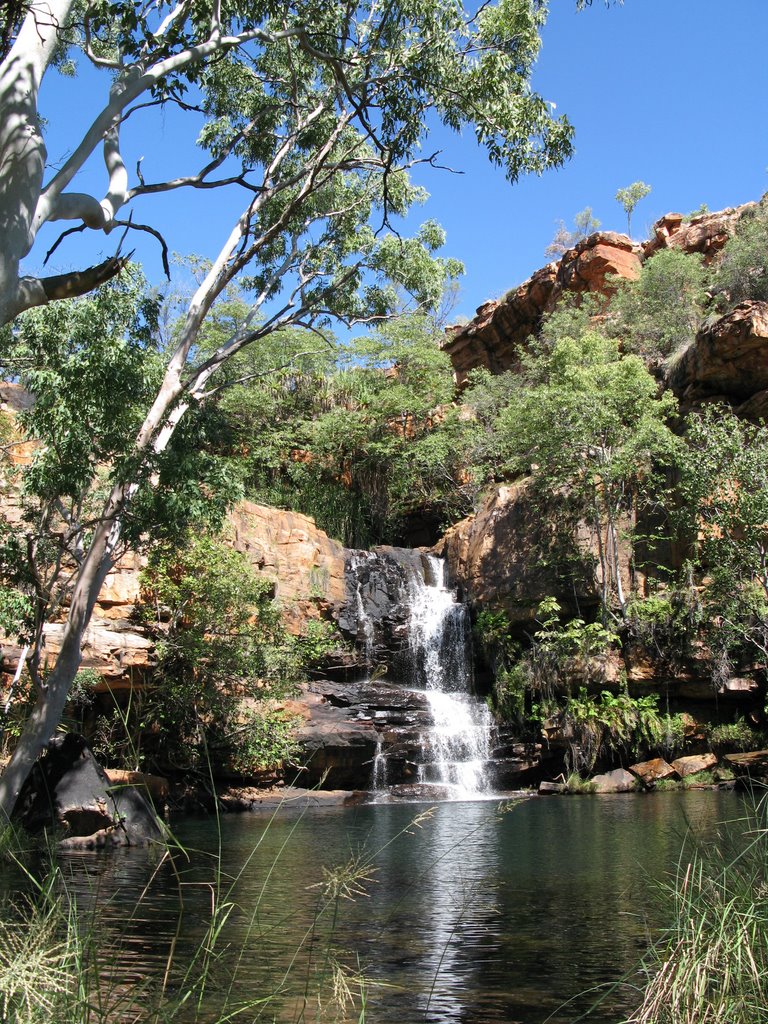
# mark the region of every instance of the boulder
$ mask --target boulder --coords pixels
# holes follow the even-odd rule
[[[672,766],[679,776],[683,778],[696,773],[714,768],[718,762],[717,756],[713,753],[705,753],[703,754],[691,755],[675,759],[672,763]]]
[[[650,760],[632,765],[628,769],[630,773],[640,779],[643,784],[649,786],[660,780],[673,778],[678,774],[676,768],[668,763],[662,758],[656,758]]]
[[[373,764],[378,742],[378,734],[370,719],[360,715],[357,708],[335,706],[318,693],[309,691],[303,700],[308,712],[307,718],[298,730],[297,741],[302,751],[303,766],[299,776],[301,786],[316,786],[321,784],[325,787],[345,790],[370,788],[373,775]]]
[[[670,385],[687,407],[699,401],[721,397],[744,402],[768,388],[768,302],[747,301],[741,303],[714,323],[701,329],[693,342],[684,352],[676,364],[670,378]]]
[[[632,792],[638,789],[638,778],[627,770],[619,768],[610,772],[596,776],[591,780],[594,793],[601,794]]]
[[[105,774],[110,784],[116,791],[118,787],[133,786],[146,792],[154,803],[162,806],[169,796],[170,788],[168,780],[163,777],[140,772],[116,769],[105,769]]]
[[[544,795],[562,795],[567,794],[568,790],[567,784],[548,781],[545,780],[540,782],[538,789],[539,794]]]
[[[112,785],[106,773],[99,765],[83,737],[77,734],[70,733],[53,738],[42,758],[36,764],[20,795],[14,815],[31,832],[53,827],[63,831],[61,845],[65,848],[82,848],[87,849],[124,846],[142,846],[164,843],[163,831],[149,801],[141,789],[131,785]]]
[[[733,754],[726,754],[723,759],[727,767],[731,768],[737,778],[742,780],[756,781],[762,784],[768,783],[768,750],[762,750],[745,753]]]

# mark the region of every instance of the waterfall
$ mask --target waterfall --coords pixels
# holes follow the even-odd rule
[[[445,562],[432,556],[424,556],[425,574],[412,576],[410,642],[414,665],[421,674],[432,721],[423,735],[424,760],[419,766],[419,782],[435,783],[447,788],[455,799],[465,799],[482,794],[489,788],[486,773],[490,752],[492,718],[486,705],[474,696],[470,625],[467,610],[445,585]]]
[[[348,600],[342,626],[354,638],[365,660],[368,677],[358,684],[357,706],[366,708],[365,717],[373,727],[377,738],[371,766],[371,787],[382,798],[391,795],[470,800],[490,792],[488,768],[493,721],[487,706],[474,695],[470,622],[467,609],[445,583],[444,561],[414,550],[381,547],[374,552],[356,553],[348,563]]]

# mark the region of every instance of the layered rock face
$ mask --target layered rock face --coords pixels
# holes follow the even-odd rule
[[[653,236],[643,247],[643,257],[648,258],[664,248],[677,248],[690,253],[699,253],[703,255],[706,262],[710,262],[724,246],[733,233],[739,221],[744,214],[756,208],[758,204],[752,202],[736,207],[728,208],[721,211],[706,213],[687,219],[678,213],[668,213],[653,225]]]
[[[767,405],[766,394],[768,387],[768,302],[749,301],[742,303],[712,324],[702,328],[691,345],[683,353],[671,374],[670,383],[686,407],[708,400],[720,399],[736,406],[741,414],[756,419],[762,416]]]
[[[576,613],[576,606],[594,607],[598,600],[593,572],[585,570],[565,586],[559,577],[550,554],[556,540],[552,523],[543,519],[530,500],[528,481],[497,487],[490,493],[477,513],[448,529],[434,552],[447,560],[452,580],[459,586],[465,598],[473,608],[491,607],[503,608],[513,626],[524,627],[532,624],[537,605],[548,596],[556,596],[564,608]],[[591,548],[589,535],[573,536],[574,549],[582,541],[585,556]]]
[[[642,249],[627,237],[613,232],[600,232],[592,235],[564,254],[560,261],[551,263],[536,272],[531,278],[499,300],[488,302],[478,308],[476,318],[465,326],[449,328],[442,346],[451,359],[458,384],[463,384],[472,369],[485,368],[496,374],[516,368],[526,341],[539,328],[543,314],[553,310],[559,298],[566,292],[609,292],[611,275],[635,280],[641,268]]]
[[[299,634],[308,619],[338,615],[345,604],[345,548],[318,529],[310,517],[274,509],[244,501],[230,514],[229,529],[232,544],[246,556],[256,571],[274,583],[275,595],[283,610],[288,628]],[[133,553],[124,557],[105,581],[83,644],[83,667],[95,670],[103,679],[102,686],[117,690],[141,683],[154,665],[154,646],[136,623],[136,608],[140,595],[141,558]],[[47,656],[52,661],[59,651],[63,625],[53,622],[45,630]],[[15,670],[20,651],[14,644],[3,643],[0,666],[7,675]]]
[[[663,249],[676,248],[691,253],[700,253],[710,262],[730,238],[742,216],[757,207],[755,202],[686,220],[681,214],[666,214],[654,226],[652,239],[640,247],[626,236],[611,232],[597,232],[565,253],[559,262],[552,262],[534,273],[528,280],[499,300],[487,302],[478,308],[476,317],[468,324],[447,329],[443,349],[451,358],[458,385],[463,384],[472,368],[485,368],[496,374],[519,366],[520,354],[530,336],[537,331],[545,314],[551,312],[564,293],[594,292],[604,294],[610,293],[612,276],[632,280],[636,278],[644,261]]]

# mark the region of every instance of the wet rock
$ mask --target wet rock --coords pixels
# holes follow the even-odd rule
[[[425,687],[422,667],[414,659],[410,643],[411,623],[411,609],[414,591],[425,584],[430,585],[434,582],[427,579],[430,569],[429,560],[418,550],[381,546],[370,552],[352,552],[347,562],[345,604],[338,617],[338,625],[345,635],[355,642],[363,655],[369,673],[373,676],[384,676],[401,681],[404,686]]]
[[[100,767],[83,737],[76,733],[53,738],[44,755],[36,764],[19,798],[14,816],[31,832],[53,827],[63,830],[64,834],[61,845],[67,848],[96,848],[120,846],[139,846],[164,842],[163,831],[148,799],[140,789],[131,785],[112,785],[105,771]]]
[[[299,787],[285,786],[270,790],[242,787],[233,787],[222,790],[217,794],[220,808],[228,813],[235,813],[265,811],[272,813],[276,811],[284,812],[297,811],[302,812],[309,808],[316,808],[328,806],[344,806],[361,802],[363,794],[357,791],[308,789]]]
[[[391,786],[387,794],[390,799],[408,801],[439,801],[450,800],[456,793],[449,787],[436,784],[420,783],[400,784]]]
[[[713,753],[703,753],[705,754],[692,755],[683,757],[676,759],[672,762],[672,766],[680,777],[684,778],[689,775],[714,768],[718,762],[717,756]]]
[[[591,781],[593,785],[593,792],[601,794],[632,792],[638,788],[638,779],[630,772],[620,768],[610,772],[600,775],[594,777]]]

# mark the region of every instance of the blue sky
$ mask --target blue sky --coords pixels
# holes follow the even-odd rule
[[[445,162],[464,172],[461,176],[431,171],[420,178],[432,195],[422,214],[441,222],[449,237],[443,254],[462,259],[467,269],[455,314],[472,317],[476,306],[518,284],[546,261],[544,251],[561,218],[568,223],[588,204],[605,229],[625,230],[625,215],[614,198],[616,190],[640,178],[653,188],[633,214],[633,235],[644,238],[653,221],[669,210],[687,212],[705,203],[713,210],[759,198],[768,188],[768,0],[625,0],[623,6],[604,7],[600,0],[581,13],[575,11],[575,0],[552,0],[533,86],[574,124],[576,155],[564,168],[510,185],[475,145],[472,136],[439,135],[432,144],[443,149]],[[162,228],[172,250],[212,256],[219,248],[240,205],[240,197],[186,192],[147,200],[134,216]],[[71,145],[73,125],[86,123],[96,111],[90,102],[103,95],[104,81],[86,69],[72,82],[51,74],[44,84],[41,109],[48,122],[49,158],[55,163]],[[124,138],[131,168],[142,154],[147,181],[153,178],[152,164],[186,173],[201,161],[191,132],[180,133],[174,116],[157,114],[147,121],[128,122]],[[81,265],[114,250],[115,239],[75,237],[64,242],[52,259],[53,270]],[[152,281],[163,277],[156,243],[134,234],[131,243]],[[88,188],[103,175],[97,162],[74,187]],[[46,228],[41,253],[59,233]]]

